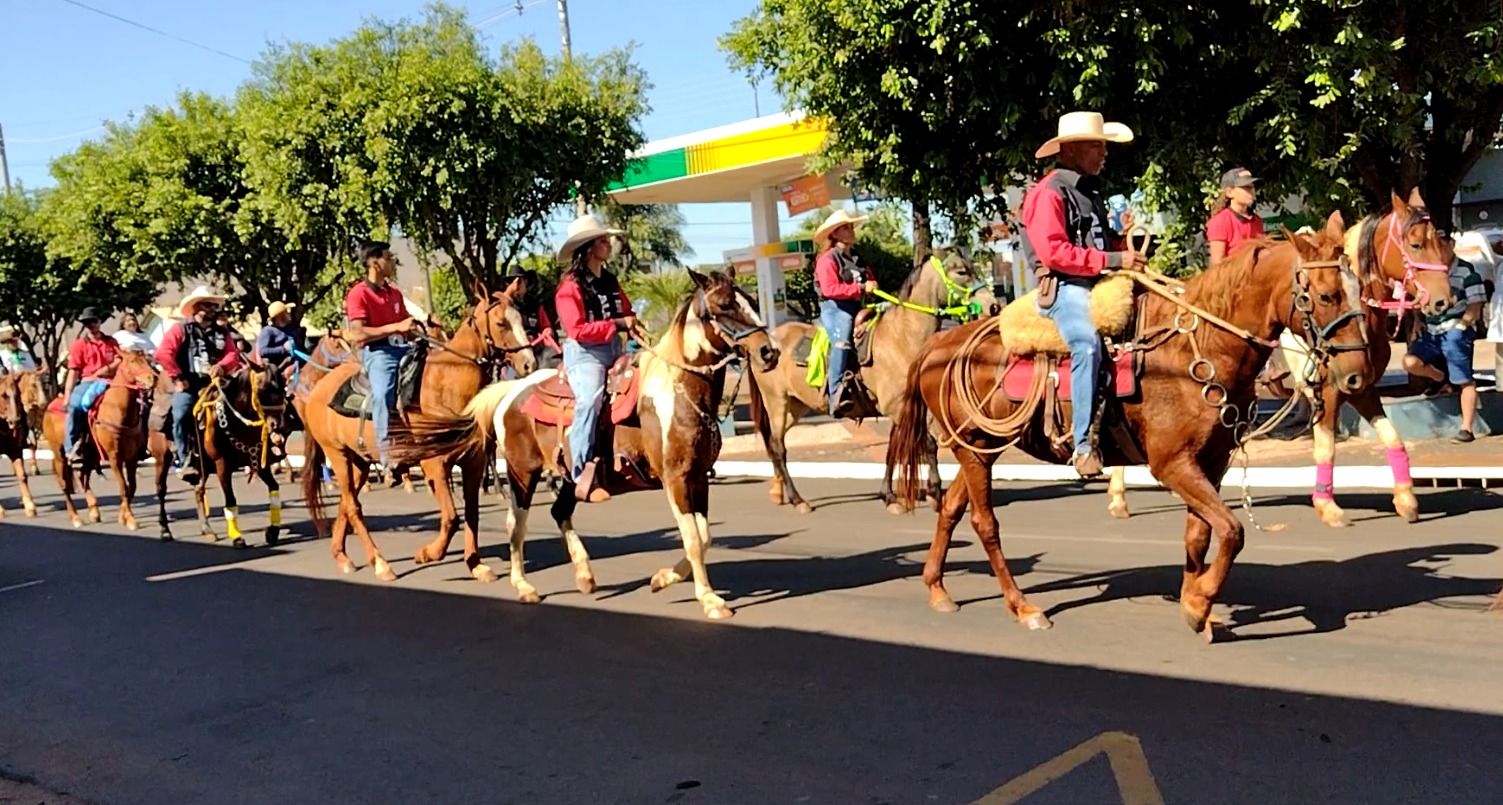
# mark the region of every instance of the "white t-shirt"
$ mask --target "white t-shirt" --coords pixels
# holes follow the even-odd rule
[[[135,333],[123,330],[119,330],[111,336],[120,348],[125,351],[152,353],[157,346],[143,333]]]
[[[14,348],[8,345],[0,345],[0,367],[6,372],[32,371],[36,369],[35,361],[29,351],[23,346],[18,343]]]

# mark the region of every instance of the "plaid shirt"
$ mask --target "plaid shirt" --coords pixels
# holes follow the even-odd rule
[[[1452,265],[1448,276],[1455,302],[1443,315],[1426,317],[1426,326],[1429,332],[1438,334],[1462,327],[1461,319],[1469,306],[1486,302],[1486,294],[1483,279],[1471,263],[1458,258]]]

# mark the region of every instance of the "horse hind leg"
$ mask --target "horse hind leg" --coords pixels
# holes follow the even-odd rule
[[[1357,412],[1372,425],[1385,449],[1386,458],[1393,475],[1393,502],[1396,512],[1408,523],[1417,522],[1419,517],[1419,502],[1414,494],[1409,457],[1403,439],[1384,411],[1375,390],[1368,390],[1349,401]]]
[[[965,511],[969,501],[969,493],[963,481],[958,481],[949,488],[941,502],[941,509],[937,516],[936,529],[923,569],[923,580],[929,592],[929,607],[937,612],[954,613],[959,609],[945,587],[943,579],[944,567],[954,530]]]
[[[1119,466],[1114,466],[1111,473],[1108,490],[1109,499],[1108,506],[1108,512],[1111,517],[1118,519],[1130,519],[1131,513],[1126,499],[1125,472],[1125,467]]]
[[[13,459],[13,468],[22,497],[23,509],[28,518],[36,517],[38,513],[37,506],[30,489],[28,479],[23,460],[19,459]],[[35,457],[32,462],[35,463]]]
[[[350,484],[344,485],[340,502],[341,514],[348,526],[353,528],[363,544],[369,561],[377,578],[383,581],[391,582],[398,578],[374,541],[363,518],[363,513],[358,497],[358,491],[367,483],[369,472],[368,468],[361,460],[349,466]]]
[[[1032,631],[1048,629],[1053,625],[1041,609],[1028,602],[1010,572],[1000,542],[999,526],[991,501],[991,457],[981,457],[968,450],[961,450],[957,457],[961,464],[961,471],[971,504],[971,524],[986,552],[990,566],[1001,587],[1008,608],[1020,623]]]

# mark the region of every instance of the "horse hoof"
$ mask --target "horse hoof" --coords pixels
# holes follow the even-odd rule
[[[76,529],[81,529],[83,526],[83,521],[75,516],[71,521],[72,527]]]
[[[1419,514],[1418,505],[1412,506],[1397,506],[1396,510],[1399,516],[1407,523],[1412,524],[1418,522],[1419,518]]]
[[[201,532],[200,537],[205,540],[212,543],[218,542],[220,539],[219,535],[213,532]]]
[[[34,518],[38,516],[38,511],[37,507],[33,505],[25,507],[25,516],[29,518]]]
[[[477,581],[487,583],[496,581],[499,577],[490,567],[482,563],[477,565],[470,570],[473,579]]]
[[[377,569],[375,574],[377,579],[386,582],[393,582],[397,580],[397,576],[389,566],[383,565]]]
[[[733,612],[729,607],[723,604],[707,606],[704,611],[708,620],[726,620],[733,617]]]
[[[580,576],[576,578],[577,589],[583,594],[588,595],[593,594],[596,590],[596,582],[592,576]]]
[[[135,521],[127,521],[124,525],[127,530],[133,532],[137,531],[139,527]]]
[[[1053,624],[1040,610],[1019,618],[1021,623],[1030,631],[1039,631],[1051,629]]]
[[[344,559],[336,560],[337,567],[342,574],[347,575],[354,574],[358,569],[353,562],[346,558]]]
[[[414,560],[417,565],[424,565],[438,561],[443,557],[430,557],[428,553],[428,546],[424,545],[415,553]]]
[[[886,512],[891,515],[903,515],[908,513],[908,510],[901,503],[893,502],[886,505]]]
[[[89,513],[89,522],[96,524],[102,522],[102,513],[96,510]]]
[[[518,603],[531,605],[540,603],[542,599],[539,593],[534,589],[518,590]]]
[[[248,547],[246,541],[240,537],[236,537],[231,542],[231,547],[235,549],[244,549]]]
[[[795,507],[795,511],[799,514],[804,515],[811,514],[814,510],[810,504],[804,501],[800,501]]]
[[[1200,633],[1205,642],[1209,645],[1227,642],[1233,637],[1228,625],[1218,617],[1211,615],[1207,619]]]
[[[280,528],[277,526],[269,526],[264,537],[268,546],[275,546],[279,544],[280,540]]]
[[[168,532],[164,531],[159,534],[159,541],[164,542],[171,542],[175,541],[173,535]]]
[[[1117,519],[1130,519],[1131,515],[1130,511],[1124,502],[1124,504],[1111,503],[1108,508],[1108,512],[1111,517]]]
[[[939,613],[952,614],[959,611],[959,607],[953,600],[948,593],[942,590],[938,590],[931,593],[929,605],[932,610]]]
[[[656,593],[665,589],[678,581],[673,575],[671,570],[664,569],[658,571],[652,576],[650,586],[651,592]]]

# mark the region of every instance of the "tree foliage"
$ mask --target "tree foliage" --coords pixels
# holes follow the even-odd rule
[[[622,205],[606,199],[599,206],[599,213],[608,227],[624,230],[630,267],[640,270],[657,270],[667,267],[683,267],[685,260],[695,255],[682,232],[686,220],[676,205],[653,204],[643,205]]]

